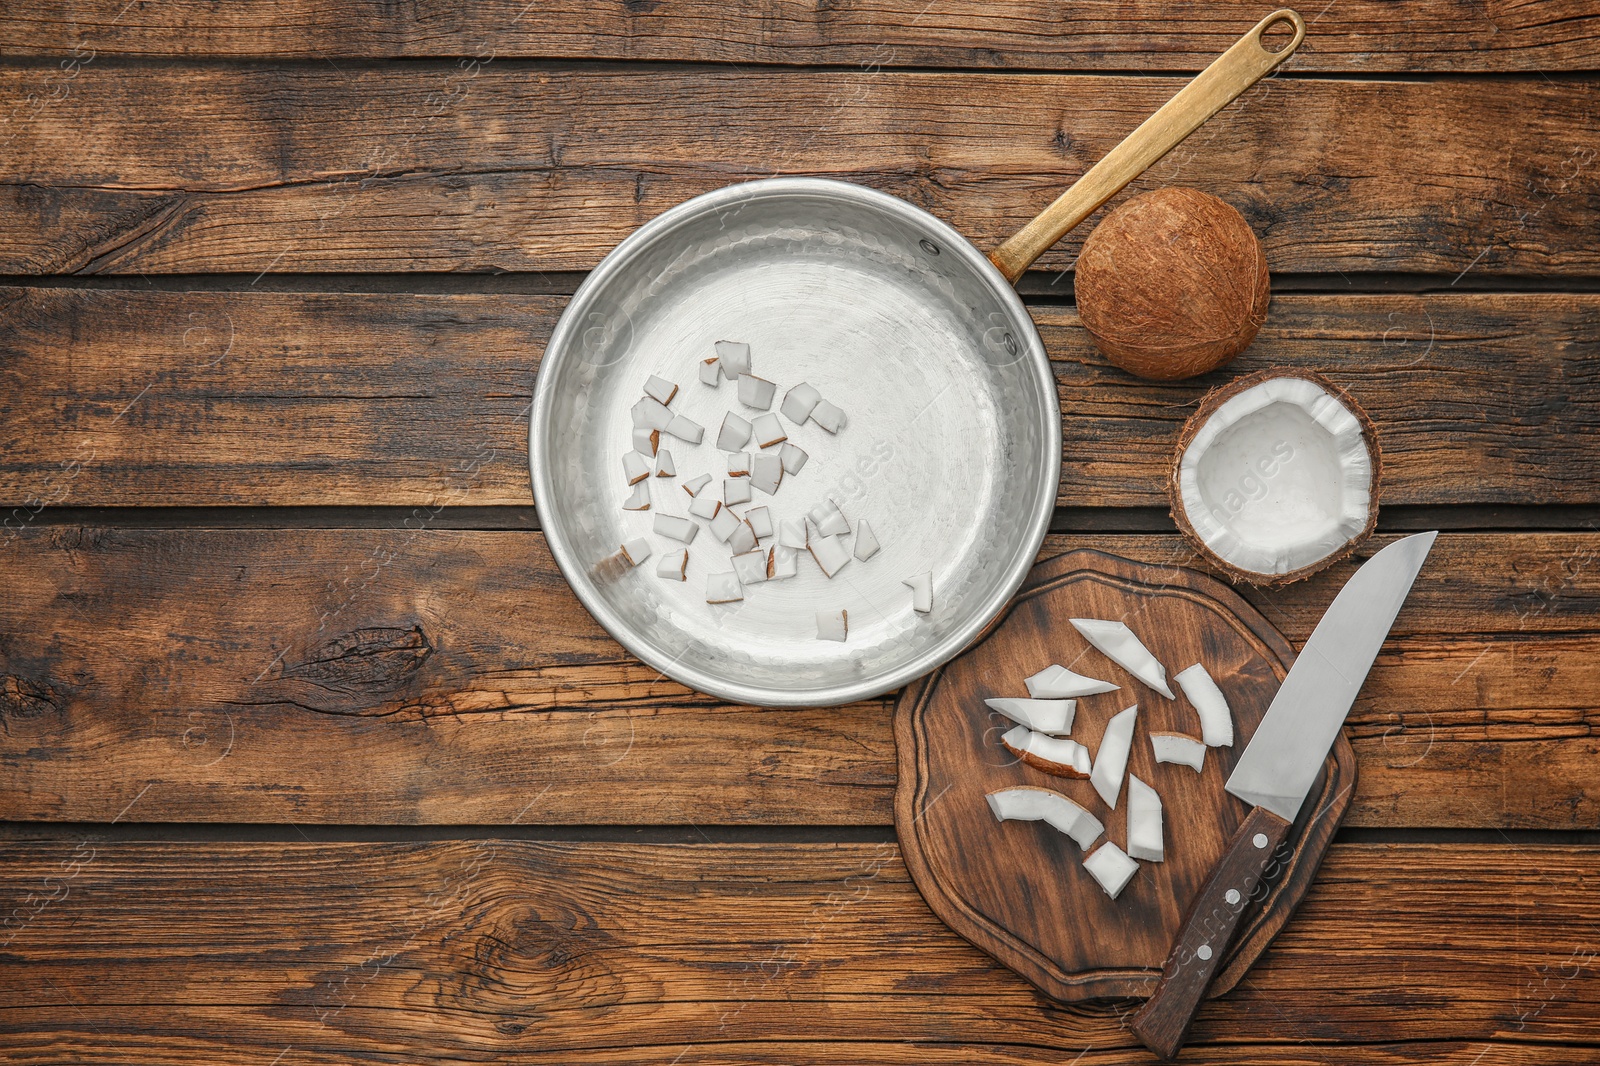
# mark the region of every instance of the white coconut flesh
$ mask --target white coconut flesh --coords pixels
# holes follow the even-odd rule
[[[1198,772],[1203,769],[1206,747],[1201,740],[1180,734],[1166,733],[1152,733],[1150,738],[1156,762],[1186,765]]]
[[[1082,849],[1088,850],[1104,831],[1103,824],[1089,812],[1066,796],[1053,790],[1030,786],[1022,786],[989,793],[986,798],[997,820],[1043,821],[1070,838]]]
[[[1070,732],[1075,717],[1076,701],[1068,699],[1044,699],[994,698],[985,700],[986,706],[1019,724],[1042,733],[1062,735]]]
[[[1112,899],[1116,899],[1138,870],[1138,863],[1115,844],[1108,841],[1083,860],[1083,866],[1095,879]]]
[[[1270,379],[1245,390],[1223,403],[1191,439],[1178,465],[1179,493],[1185,515],[1196,536],[1218,557],[1243,571],[1267,575],[1285,574],[1313,565],[1363,533],[1372,504],[1373,464],[1358,417],[1316,382],[1294,377]]]
[[[1170,699],[1176,698],[1167,683],[1165,668],[1137,637],[1125,623],[1118,621],[1075,618],[1069,621],[1091,645],[1128,671],[1146,685]]]
[[[1112,809],[1116,809],[1128,758],[1130,753],[1137,714],[1137,705],[1127,708],[1113,717],[1107,725],[1094,760],[1090,777],[1091,783],[1104,802]]]
[[[1232,745],[1234,735],[1231,711],[1221,690],[1202,664],[1197,663],[1174,675],[1176,680],[1201,720],[1204,745],[1211,747]]]
[[[1017,757],[1032,756],[1028,763],[1045,772],[1058,776],[1081,778],[1087,777],[1091,770],[1091,758],[1087,749],[1076,741],[1052,737],[1019,724],[1003,735],[1001,739],[1003,745]]]
[[[1150,785],[1130,773],[1128,777],[1127,824],[1127,853],[1134,859],[1157,862],[1164,861],[1162,806],[1159,796]]]
[[[1118,690],[1120,686],[1107,682],[1077,674],[1059,665],[1051,665],[1044,670],[1025,679],[1025,684],[1031,697],[1045,699],[1074,698]]]

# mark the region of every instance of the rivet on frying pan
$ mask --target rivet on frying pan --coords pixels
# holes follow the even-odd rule
[[[936,256],[941,254],[939,247],[926,239],[920,239],[919,244],[922,249],[929,254]]]

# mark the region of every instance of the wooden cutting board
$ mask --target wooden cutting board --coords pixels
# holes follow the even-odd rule
[[[1292,647],[1266,619],[1226,585],[1192,570],[1143,564],[1093,551],[1077,551],[1037,564],[1012,603],[975,646],[903,692],[894,712],[899,768],[895,821],[904,859],[923,897],[951,928],[1057,1000],[1147,996],[1153,990],[1184,913],[1249,807],[1224,791],[1224,783],[1293,661]],[[1146,862],[1115,901],[1082,868],[1080,851],[1071,840],[1043,822],[997,822],[984,797],[991,791],[1026,784],[1060,790],[1101,819],[1109,839],[1126,848],[1126,787],[1117,811],[1108,810],[1088,781],[1053,777],[1013,759],[998,739],[1013,723],[985,708],[985,698],[1027,696],[1023,679],[1053,663],[1123,686],[1120,691],[1080,699],[1072,736],[1095,752],[1110,716],[1136,701],[1140,709],[1129,771],[1157,789],[1164,806],[1165,862]],[[1341,734],[1288,839],[1251,902],[1211,995],[1230,990],[1289,917],[1305,893],[1349,803],[1355,779],[1354,752]],[[1124,620],[1173,675],[1196,662],[1204,663],[1228,699],[1235,721],[1234,747],[1208,749],[1203,770],[1155,762],[1148,738],[1151,730],[1200,734],[1199,718],[1174,683],[1175,701],[1150,690],[1089,645],[1067,621],[1074,617]]]

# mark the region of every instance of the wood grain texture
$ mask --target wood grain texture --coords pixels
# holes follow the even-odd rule
[[[946,929],[917,898],[892,845],[693,845],[561,844],[495,841],[426,844],[113,844],[13,843],[0,852],[0,898],[13,921],[0,968],[0,1027],[10,1062],[312,1062],[386,1061],[739,1062],[1063,1063],[1148,1063],[1122,1026],[1129,1003],[1056,1007]],[[1237,991],[1202,1008],[1185,1063],[1583,1063],[1599,1061],[1592,1022],[1600,1003],[1593,904],[1600,860],[1594,848],[1343,844],[1333,849],[1307,902]]]
[[[565,298],[540,296],[157,292],[0,287],[0,503],[9,529],[44,506],[375,504],[412,506],[529,504],[526,419],[537,363]],[[1267,366],[1319,369],[1357,397],[1378,423],[1385,455],[1384,504],[1600,503],[1600,296],[1575,294],[1278,296],[1256,344],[1226,369],[1189,382],[1147,383],[1109,366],[1065,307],[1032,309],[1056,372],[1064,417],[1063,506],[1166,506],[1165,479],[1178,433],[1208,387]]]
[[[288,0],[219,6],[197,0],[175,0],[123,10],[80,0],[43,0],[0,23],[0,45],[10,54],[57,55],[76,47],[103,55],[339,58],[464,56],[484,60],[522,57],[831,65],[1196,71],[1263,14],[1265,6],[1234,1],[1192,7],[1096,0],[1061,5],[1035,0],[995,5],[976,0],[890,0],[802,5],[769,0],[732,6],[712,2],[589,4],[569,0],[468,2],[456,0],[399,8],[378,1]],[[1409,0],[1405,4],[1344,0],[1325,9],[1310,8],[1313,33],[1292,67],[1301,71],[1515,71],[1592,69],[1600,55],[1600,22],[1591,6],[1576,0],[1528,6],[1497,0]]]
[[[0,818],[109,821],[149,782],[130,820],[490,824],[889,824],[896,771],[887,705],[877,701],[823,711],[765,711],[710,702],[644,668],[605,636],[572,596],[536,532],[438,532],[423,524],[388,530],[131,530],[33,527],[0,547]],[[1349,721],[1361,771],[1349,825],[1589,828],[1600,822],[1594,617],[1600,610],[1600,538],[1593,535],[1442,535]],[[1359,561],[1350,560],[1286,591],[1244,595],[1298,647]],[[1087,546],[1158,564],[1200,565],[1175,536],[1050,536],[1045,556]]]
[[[1294,658],[1289,643],[1261,614],[1217,580],[1188,569],[1141,564],[1095,551],[1077,551],[1035,565],[1010,606],[979,644],[905,689],[895,705],[896,788],[895,825],[904,860],[926,902],[950,927],[1052,997],[1063,1001],[1148,995],[1189,919],[1185,913],[1231,859],[1230,836],[1260,813],[1224,792],[1223,785],[1260,723]],[[1205,965],[1185,968],[1194,999],[1176,1023],[1184,1023],[1210,983],[1216,995],[1231,989],[1285,923],[1309,886],[1358,785],[1349,741],[1339,736],[1294,826],[1277,818],[1270,849],[1259,855],[1241,906],[1224,908],[1229,937],[1242,920],[1236,941],[1218,939]],[[996,741],[1014,723],[984,708],[984,700],[1026,694],[1021,681],[1054,662],[1121,686],[1118,690],[1077,700],[1071,736],[1099,753],[1112,715],[1136,707],[1120,805],[1105,803],[1088,781],[1067,781],[1018,764]],[[1198,733],[1198,716],[1186,697],[1168,701],[1094,649],[1070,627],[1072,618],[1124,619],[1171,675],[1201,661],[1225,691],[1237,742],[1206,751],[1202,770],[1156,763],[1149,738],[1157,731]],[[1107,845],[1129,849],[1129,798],[1135,776],[1160,796],[1164,861],[1144,862],[1113,901],[1084,868],[1085,855]],[[1047,823],[997,823],[986,796],[1018,786],[1045,788],[1066,796],[1102,823],[1103,835],[1082,850]],[[1219,921],[1206,922],[1220,938]]]
[[[321,64],[269,67],[117,66],[108,60],[84,69],[57,93],[45,84],[57,67],[0,69],[0,100],[18,100],[0,162],[0,272],[83,273],[586,270],[644,221],[699,192],[778,173],[844,177],[900,195],[947,220],[981,247],[990,249],[1021,226],[1174,93],[1173,79],[1151,77],[834,72],[633,70],[546,65],[435,71]],[[1257,86],[1122,194],[1180,182],[1222,196],[1260,232],[1273,271],[1595,274],[1600,251],[1587,237],[1600,217],[1593,186],[1600,132],[1590,120],[1594,82],[1526,80],[1334,81],[1275,78]],[[1083,227],[1037,266],[1066,270],[1088,230]]]

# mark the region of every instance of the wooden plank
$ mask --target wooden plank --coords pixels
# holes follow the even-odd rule
[[[1041,1062],[1148,1063],[1125,1029],[1126,1003],[1057,1008],[936,921],[910,884],[893,845],[653,845],[487,841],[438,843],[250,844],[51,842],[6,845],[0,865],[0,899],[13,917],[0,976],[0,1024],[11,1061],[322,1062],[365,1060],[448,1063],[544,1059],[566,1062]],[[1201,1009],[1185,1063],[1594,1062],[1600,987],[1591,970],[1600,944],[1592,911],[1600,851],[1579,847],[1336,845],[1300,910],[1234,993]]]
[[[1265,8],[1236,1],[1195,7],[1093,0],[1062,6],[1035,0],[1008,3],[1002,11],[979,0],[887,0],[808,6],[769,1],[728,6],[708,0],[653,4],[597,5],[565,0],[430,3],[425,15],[403,15],[380,1],[287,0],[224,7],[191,0],[122,8],[76,0],[40,0],[0,24],[0,45],[10,54],[92,53],[97,55],[339,58],[464,56],[487,62],[519,57],[792,64],[1197,71],[1259,18]],[[1591,5],[1574,0],[1533,6],[1475,0],[1413,0],[1400,8],[1373,0],[1348,0],[1324,9],[1307,8],[1312,31],[1290,68],[1299,71],[1542,71],[1593,69],[1600,54],[1600,22]]]
[[[386,530],[134,530],[32,527],[0,552],[0,819],[110,821],[140,793],[125,819],[139,821],[454,824],[890,824],[895,773],[888,709],[881,700],[822,710],[777,711],[718,704],[662,678],[621,651],[582,609],[555,568],[538,532],[441,532],[422,525]],[[1350,718],[1361,773],[1348,825],[1589,828],[1599,821],[1595,616],[1600,612],[1600,538],[1592,534],[1444,534]],[[1298,647],[1356,563],[1348,562],[1280,592],[1246,595]],[[1158,564],[1195,562],[1175,536],[1050,536],[1044,556],[1087,546]]]
[[[586,270],[641,223],[696,193],[774,173],[825,175],[862,182],[911,199],[989,248],[1014,231],[1173,94],[1172,78],[944,73],[636,70],[565,66],[446,68],[433,77],[396,68],[119,66],[86,67],[57,94],[44,86],[55,67],[0,70],[0,100],[17,100],[0,165],[0,271],[116,273],[309,271]],[[1600,131],[1591,121],[1592,81],[1520,80],[1334,81],[1275,79],[1258,87],[1149,172],[1136,189],[1183,182],[1217,193],[1240,208],[1263,238],[1274,271],[1593,274],[1600,266],[1600,249],[1585,237],[1600,223],[1600,201],[1591,195]],[[1079,244],[1072,239],[1039,263],[1048,272],[1068,268]]]
[[[525,417],[539,355],[565,299],[545,296],[162,292],[14,288],[0,288],[0,497],[8,529],[28,522],[40,506],[371,504],[416,506],[530,504]],[[1087,340],[1070,309],[1043,305],[1033,310],[1056,370],[1065,420],[1061,505],[1107,507],[1165,505],[1164,482],[1179,429],[1206,389],[1239,373],[1274,366],[1320,369],[1356,395],[1377,421],[1385,450],[1385,504],[1600,503],[1600,296],[1571,294],[1279,296],[1255,345],[1228,369],[1185,383],[1144,383],[1108,366]]]

